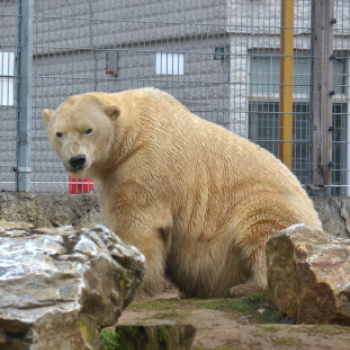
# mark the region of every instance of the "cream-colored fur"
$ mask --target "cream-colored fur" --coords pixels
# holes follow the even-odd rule
[[[141,292],[151,296],[160,291],[165,273],[188,297],[229,297],[231,287],[239,285],[263,288],[267,286],[266,265],[264,251],[267,240],[272,234],[295,223],[303,223],[320,230],[321,224],[310,200],[294,175],[277,159],[267,151],[219,126],[201,119],[191,113],[173,97],[156,89],[146,88],[113,94],[101,93],[90,93],[73,96],[64,102],[54,111],[43,110],[43,118],[47,126],[49,139],[67,169],[74,177],[93,177],[106,225],[122,238],[138,247],[147,259],[147,273]],[[79,154],[86,155],[86,164],[83,169],[75,171],[69,164],[70,158]]]

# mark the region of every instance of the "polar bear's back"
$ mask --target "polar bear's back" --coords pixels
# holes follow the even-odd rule
[[[258,193],[274,195],[284,199],[294,213],[299,207],[296,220],[320,229],[321,225],[311,201],[295,176],[285,165],[268,151],[249,141],[213,123],[204,120],[191,113],[188,109],[173,97],[159,90],[151,88],[127,91],[116,95],[118,103],[125,103],[130,109],[126,118],[132,120],[135,127],[142,126],[139,131],[141,136],[145,141],[145,147],[149,147],[151,160],[153,169],[158,169],[166,179],[166,183],[173,185],[173,195],[177,197],[184,195],[176,201],[183,207],[183,201],[187,201],[192,207],[203,207],[197,211],[209,216],[211,211],[208,207],[219,206],[223,212],[230,210],[240,202],[247,200],[251,196],[259,199]],[[217,213],[215,215],[225,215]]]

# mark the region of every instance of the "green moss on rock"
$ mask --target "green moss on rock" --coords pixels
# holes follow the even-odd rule
[[[186,350],[190,348],[195,335],[195,327],[191,325],[180,325],[175,322],[167,320],[155,320],[146,324],[144,322],[140,322],[140,324],[127,325],[118,325],[117,327],[113,337],[109,331],[101,333],[101,339],[103,342],[106,350]]]

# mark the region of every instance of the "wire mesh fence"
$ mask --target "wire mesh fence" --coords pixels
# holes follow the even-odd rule
[[[313,187],[314,155],[314,98],[319,92],[314,85],[315,29],[318,19],[313,17],[315,2],[307,0],[271,0],[257,1],[235,0],[145,0],[141,1],[111,0],[83,1],[5,0],[0,3],[0,114],[0,178],[2,191],[18,191],[18,172],[27,168],[31,192],[77,193],[86,191],[91,192],[91,187],[70,179],[48,141],[41,113],[44,108],[54,109],[69,96],[92,91],[116,92],[136,88],[151,86],[167,91],[179,100],[198,116],[221,125],[230,130],[259,144],[277,156],[281,157],[281,129],[284,116],[279,102],[284,89],[281,83],[281,61],[285,56],[281,51],[281,21],[283,1],[293,1],[292,82],[292,115],[289,127],[292,137],[291,168],[305,187],[314,194],[350,195],[349,161],[350,142],[349,115],[350,6],[348,0],[334,0],[334,27],[332,72],[333,86],[332,105],[333,111],[332,186]],[[19,91],[23,77],[19,76],[22,41],[19,28],[23,22],[23,6],[33,6],[31,93],[31,112],[27,136],[17,130],[21,121]],[[23,144],[30,147],[28,167],[19,166],[22,155],[18,150]]]

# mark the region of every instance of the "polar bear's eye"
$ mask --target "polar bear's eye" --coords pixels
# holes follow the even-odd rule
[[[56,137],[61,138],[62,136],[62,132],[57,132],[56,135]]]
[[[88,129],[85,133],[86,134],[91,134],[92,133],[92,129]]]

